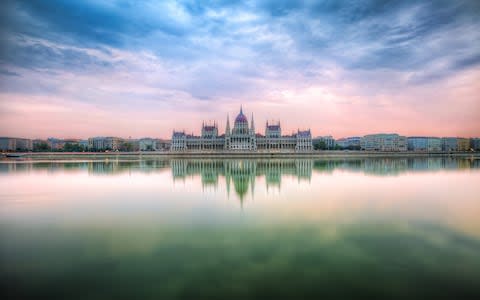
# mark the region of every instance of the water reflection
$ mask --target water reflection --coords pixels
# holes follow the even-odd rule
[[[479,194],[480,164],[478,159],[409,157],[400,158],[296,159],[154,159],[132,160],[118,159],[79,161],[18,161],[0,162],[0,278],[8,299],[44,298],[113,299],[303,299],[391,298],[404,299],[447,298],[451,299],[480,298],[480,209]],[[241,207],[230,193],[242,202],[255,194],[255,200]]]
[[[225,174],[231,170],[246,170],[250,173],[273,176],[280,175],[294,175],[300,178],[311,178],[311,171],[324,172],[329,172],[337,169],[355,171],[361,171],[368,174],[379,175],[393,175],[402,173],[407,171],[440,170],[444,169],[449,170],[469,169],[480,168],[480,158],[428,157],[411,157],[407,158],[365,158],[291,159],[147,159],[126,160],[122,159],[87,160],[68,160],[64,161],[58,160],[49,161],[13,160],[6,160],[0,161],[0,172],[18,172],[34,170],[65,171],[87,170],[91,174],[112,174],[135,170],[141,170],[146,172],[171,167],[174,177],[182,177],[186,175],[208,173]]]
[[[64,172],[86,172],[90,175],[111,175],[138,172],[147,173],[171,171],[173,181],[186,181],[195,176],[200,176],[203,187],[218,187],[220,182],[224,183],[228,194],[230,194],[232,187],[237,196],[242,200],[249,191],[254,194],[256,180],[260,177],[264,177],[267,189],[272,187],[280,189],[283,176],[296,177],[300,181],[310,182],[313,172],[329,174],[337,171],[360,172],[364,174],[376,176],[394,176],[409,172],[438,171],[480,169],[480,159],[473,159],[445,157],[434,158],[430,157],[411,157],[409,158],[356,158],[334,159],[170,159],[149,159],[133,160],[109,159],[97,161],[13,161],[0,163],[0,173],[18,173],[44,170],[49,173]]]

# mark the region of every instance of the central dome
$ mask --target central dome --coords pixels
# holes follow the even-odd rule
[[[235,120],[235,123],[248,123],[247,118],[243,113],[243,111],[241,107],[240,112],[237,116]]]

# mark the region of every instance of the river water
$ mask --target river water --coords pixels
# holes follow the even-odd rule
[[[405,299],[446,298],[460,299],[480,297],[480,159],[408,157],[403,158],[287,159],[164,159],[32,160],[0,161],[0,283],[8,298],[115,299],[280,299],[376,297]]]

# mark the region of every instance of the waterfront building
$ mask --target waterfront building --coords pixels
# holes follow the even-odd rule
[[[20,138],[4,137],[0,137],[0,151],[29,151],[33,150],[33,141],[30,139]]]
[[[88,140],[80,140],[79,139],[78,144],[85,149],[88,149]]]
[[[469,151],[470,149],[470,140],[466,138],[457,138],[457,150],[460,151]]]
[[[155,139],[149,138],[143,138],[138,141],[139,145],[139,150],[142,151],[156,151],[157,149],[157,142]]]
[[[30,139],[20,138],[16,138],[16,150],[19,151],[32,151],[33,149],[33,141]]]
[[[403,136],[396,134],[370,134],[372,135],[367,135],[361,138],[361,149],[367,151],[407,151],[407,138]]]
[[[115,137],[94,137],[88,139],[88,146],[89,150],[98,151],[106,151],[104,150],[116,151],[120,150],[123,141],[121,138]]]
[[[0,137],[0,150],[3,151],[15,151],[16,149],[16,139],[14,138],[4,137]]]
[[[408,137],[407,140],[407,147],[409,151],[414,151],[433,152],[437,152],[442,151],[442,141],[440,138],[434,137]]]
[[[347,138],[342,138],[335,141],[335,144],[339,146],[340,148],[344,149],[359,150],[361,147],[361,137],[345,137]]]
[[[325,147],[325,149],[330,149],[328,150],[334,149],[336,140],[330,135],[326,136],[321,136],[313,138],[312,141],[313,145],[317,145],[321,143],[324,143]]]
[[[290,135],[283,135],[282,132],[280,122],[273,123],[266,122],[264,135],[256,133],[254,121],[252,113],[250,124],[241,107],[240,111],[234,121],[233,128],[230,127],[230,121],[228,116],[224,135],[219,135],[218,124],[215,122],[211,124],[202,123],[201,136],[196,136],[192,134],[188,134],[183,131],[174,131],[172,135],[171,147],[171,151],[211,151],[216,150],[239,151],[310,151],[313,149],[312,144],[312,138],[310,130],[298,130]]]
[[[51,137],[47,139],[48,146],[53,150],[61,150],[64,148],[65,142],[61,139],[53,138]]]
[[[46,151],[50,150],[50,148],[47,140],[38,139],[34,139],[32,142],[32,146],[34,151]]]
[[[427,143],[427,148],[429,152],[438,152],[442,151],[442,146],[441,139],[437,137],[429,137]]]
[[[453,151],[457,151],[458,149],[457,138],[455,137],[443,137],[442,140],[442,151],[447,151],[445,152]]]
[[[471,148],[476,151],[480,151],[480,138],[472,138],[471,141]]]
[[[160,139],[156,139],[157,150],[163,151],[170,150],[171,146],[171,140]]]
[[[408,137],[407,140],[407,147],[409,151],[427,151],[428,147],[428,142],[427,137]]]

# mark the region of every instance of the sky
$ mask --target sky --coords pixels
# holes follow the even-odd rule
[[[216,121],[223,133],[228,113],[232,122],[242,105],[246,116],[254,115],[256,130],[263,134],[266,120],[280,121],[285,134],[310,127],[314,136],[331,135],[337,138],[384,132],[394,132],[405,135],[464,136],[480,136],[480,1],[366,1],[362,0],[288,1],[277,0],[253,1],[195,1],[51,0],[47,1],[5,0],[0,11],[0,135],[33,138],[85,138],[93,136],[147,137],[170,138],[173,128],[199,134],[202,122]]]

